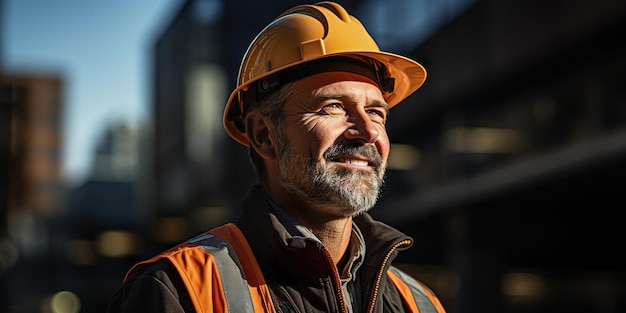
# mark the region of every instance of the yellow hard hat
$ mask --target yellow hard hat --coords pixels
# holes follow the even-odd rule
[[[244,93],[267,90],[284,83],[325,71],[345,71],[361,73],[371,77],[378,82],[384,97],[391,108],[416,91],[425,82],[426,72],[422,65],[408,58],[388,52],[382,52],[359,20],[352,16],[339,4],[332,2],[320,2],[313,5],[301,5],[285,11],[259,33],[248,47],[240,66],[236,87],[227,101],[224,113],[224,126],[229,136],[245,146],[249,145],[243,122],[245,109]],[[251,84],[256,82],[255,87],[251,89]]]

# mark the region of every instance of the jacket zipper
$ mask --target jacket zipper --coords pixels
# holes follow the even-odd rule
[[[335,291],[338,296],[342,313],[348,313],[347,305],[345,302],[345,300],[338,271],[329,252],[326,248],[322,248],[323,251],[328,263],[332,265],[331,267],[334,278],[333,280],[333,284]]]
[[[370,300],[369,305],[367,312],[372,313],[374,309],[374,305],[376,300],[383,274],[384,274],[386,266],[393,252],[400,247],[407,245],[411,243],[411,241],[407,239],[399,242],[392,246],[385,257],[380,267],[376,277],[375,283]]]

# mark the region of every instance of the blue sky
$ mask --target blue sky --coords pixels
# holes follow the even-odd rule
[[[15,72],[50,73],[61,76],[64,80],[64,128],[63,169],[69,181],[77,182],[84,178],[90,164],[95,145],[106,126],[118,121],[141,122],[147,120],[149,111],[148,103],[149,77],[152,48],[157,36],[173,16],[183,0],[115,0],[99,1],[77,0],[2,0],[4,4],[4,16],[0,17],[2,33],[2,63],[7,70]]]

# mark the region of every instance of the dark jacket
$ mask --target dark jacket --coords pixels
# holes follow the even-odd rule
[[[408,312],[407,306],[386,272],[399,251],[409,248],[412,243],[411,238],[380,222],[374,221],[367,213],[353,219],[365,245],[365,253],[353,268],[353,277],[344,289],[333,261],[328,252],[318,240],[297,233],[289,222],[285,223],[285,217],[277,213],[259,187],[254,186],[244,201],[243,208],[235,223],[245,236],[257,260],[270,291],[276,312],[345,312],[344,303],[352,308],[354,312]],[[194,312],[192,302],[177,272],[167,260],[161,260],[131,273],[109,303],[108,312]],[[409,281],[408,284],[420,285],[430,296],[430,305],[440,313],[444,311],[438,299],[424,286],[416,281]],[[345,297],[344,290],[348,290],[350,297]]]

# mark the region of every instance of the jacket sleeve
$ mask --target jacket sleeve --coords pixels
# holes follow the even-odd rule
[[[136,312],[173,313],[194,312],[188,293],[187,292],[175,270],[170,269],[166,261],[157,263],[142,271],[130,276],[114,294],[111,298],[108,304],[107,313],[125,313]]]

